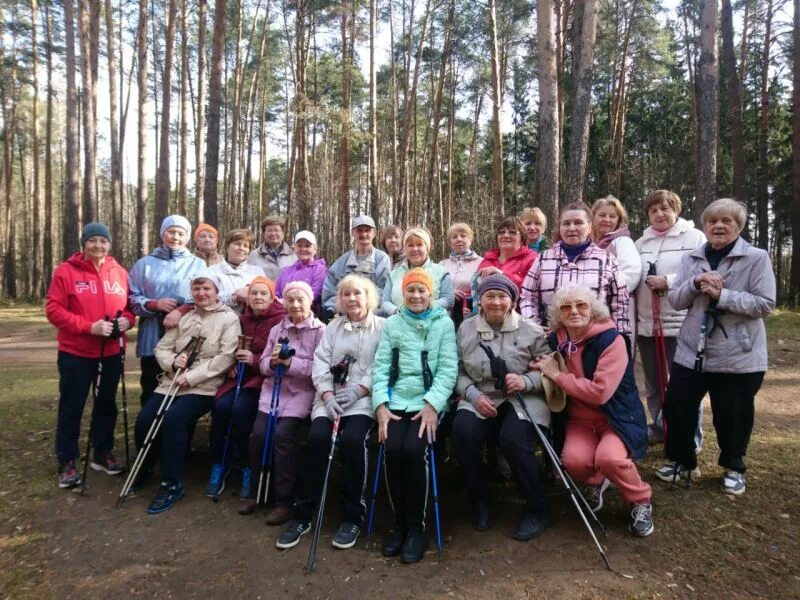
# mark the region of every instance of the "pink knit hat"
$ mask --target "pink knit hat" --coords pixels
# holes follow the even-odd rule
[[[312,289],[309,284],[303,281],[291,281],[287,283],[284,287],[282,293],[284,299],[291,290],[298,290],[305,294],[309,299],[309,301],[313,303],[314,293]]]

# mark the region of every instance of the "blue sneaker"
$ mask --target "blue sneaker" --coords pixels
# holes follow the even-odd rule
[[[251,492],[252,472],[249,467],[244,467],[242,471],[241,488],[240,486],[239,496],[240,500],[246,500],[250,498]]]
[[[216,463],[211,465],[211,472],[205,493],[207,497],[215,499],[219,497],[224,489],[225,483],[226,473],[222,464],[220,463]]]
[[[183,483],[179,481],[177,482],[162,481],[159,490],[149,506],[147,510],[147,514],[159,514],[167,511],[171,509],[175,503],[183,497],[185,492]]]

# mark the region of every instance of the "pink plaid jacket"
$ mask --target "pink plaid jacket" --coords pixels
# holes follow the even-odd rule
[[[520,308],[523,316],[530,318],[542,326],[548,326],[547,309],[557,289],[566,283],[579,283],[591,289],[600,299],[605,301],[618,330],[623,333],[629,334],[631,330],[628,314],[629,294],[620,270],[616,257],[592,243],[576,258],[574,263],[569,262],[561,246],[561,241],[540,255],[526,276],[522,286]]]

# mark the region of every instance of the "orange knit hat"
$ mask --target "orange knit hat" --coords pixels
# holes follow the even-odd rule
[[[207,231],[213,233],[216,238],[219,239],[219,235],[217,229],[209,224],[205,223],[201,223],[196,229],[194,233],[194,241],[197,242],[199,236],[203,231]]]
[[[421,283],[427,288],[430,293],[433,293],[433,280],[426,270],[419,268],[415,268],[408,271],[404,276],[402,280],[402,288],[405,289],[410,283]]]
[[[256,284],[262,284],[268,287],[271,295],[275,298],[275,285],[273,281],[266,277],[261,275],[258,275],[251,280],[249,284],[250,288],[251,287]]]

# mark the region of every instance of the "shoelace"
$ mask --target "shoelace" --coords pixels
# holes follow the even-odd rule
[[[639,522],[644,522],[649,521],[651,517],[652,507],[649,505],[639,504],[633,507],[632,516],[634,520],[634,525]]]

